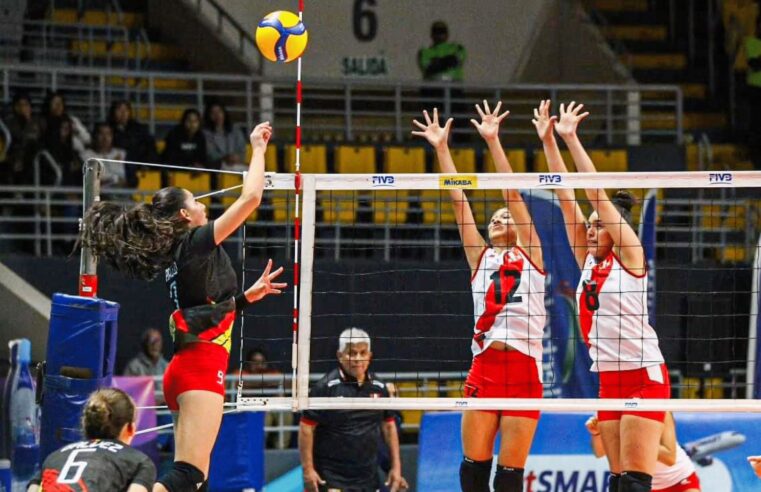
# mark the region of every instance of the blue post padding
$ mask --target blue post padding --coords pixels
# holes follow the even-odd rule
[[[50,327],[47,349],[46,366],[46,374],[59,375],[62,365],[88,369],[92,372],[92,377],[96,379],[113,376],[116,352],[117,318],[120,304],[100,299],[74,296],[60,294],[54,294],[52,303]]]
[[[209,488],[216,492],[239,492],[245,489],[261,490],[264,484],[264,412],[239,412],[225,415],[212,453]]]
[[[82,440],[81,427],[81,416],[83,407],[89,395],[99,388],[109,386],[111,378],[91,379],[77,379],[54,375],[45,375],[43,385],[43,392],[40,445],[42,460],[54,451],[67,444]]]
[[[81,439],[80,428],[81,410],[89,395],[98,388],[111,386],[116,354],[117,323],[119,304],[101,299],[60,294],[53,294],[45,371],[42,390],[40,443],[42,458],[64,445]],[[61,376],[62,367],[76,368],[76,372]],[[82,379],[68,377],[75,374]]]

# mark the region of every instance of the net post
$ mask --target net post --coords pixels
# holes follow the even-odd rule
[[[100,201],[100,177],[102,169],[102,165],[97,159],[88,159],[83,166],[83,201],[82,218],[95,202]],[[82,246],[80,260],[80,270],[78,292],[79,296],[88,297],[97,297],[97,259],[87,247]],[[79,227],[81,232],[84,225],[83,219],[80,219]]]
[[[302,175],[303,205],[301,248],[300,283],[297,345],[293,350],[296,360],[296,377],[293,389],[294,403],[294,409],[302,410],[308,408],[310,363],[311,322],[315,232],[316,210],[316,183],[313,175]]]

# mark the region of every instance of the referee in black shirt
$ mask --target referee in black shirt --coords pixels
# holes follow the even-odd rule
[[[390,452],[391,467],[385,484],[391,492],[406,490],[409,486],[402,476],[399,444],[394,411],[352,410],[309,411],[303,413],[300,423],[299,444],[305,490],[309,492],[374,492],[380,489],[378,474],[379,443],[381,432]],[[372,357],[370,338],[366,331],[356,328],[348,328],[340,334],[337,356],[340,366],[329,372],[309,389],[312,397],[390,397],[386,384],[367,371]]]

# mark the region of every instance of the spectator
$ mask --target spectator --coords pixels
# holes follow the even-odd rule
[[[151,328],[144,331],[141,337],[141,349],[140,353],[130,360],[126,366],[124,372],[124,376],[163,376],[169,362],[163,356],[163,339],[161,333],[155,329]]]
[[[94,135],[93,148],[85,150],[82,156],[83,161],[93,158],[107,159],[112,160],[126,160],[126,150],[113,146],[113,130],[109,124],[105,122],[97,123],[94,129]],[[126,185],[126,171],[124,163],[116,163],[110,162],[104,164],[100,179],[102,187],[106,188],[113,187],[122,187]]]
[[[148,130],[147,126],[135,120],[130,103],[125,100],[118,100],[111,104],[108,121],[113,130],[113,146],[126,150],[126,160],[138,162],[154,163],[158,161],[155,140]],[[137,185],[136,170],[135,166],[128,166],[126,170],[127,185],[132,186]]]
[[[33,160],[38,149],[41,133],[38,122],[33,118],[31,101],[28,95],[24,93],[17,93],[14,97],[12,103],[12,114],[4,121],[11,135],[11,145],[7,150],[5,162],[0,165],[0,182],[7,185],[24,184],[31,184],[33,180]]]
[[[72,134],[72,146],[77,154],[80,156],[91,143],[91,136],[85,127],[78,118],[67,111],[65,100],[63,96],[56,92],[49,92],[43,102],[40,117],[40,127],[43,134],[47,132],[49,126],[53,124],[54,120],[63,118],[66,114],[71,124]]]
[[[183,114],[179,124],[172,129],[167,136],[166,141],[166,146],[162,157],[164,162],[170,164],[183,165],[187,165],[195,167],[206,167],[206,140],[203,134],[200,130],[200,113],[194,109],[186,109]]]
[[[248,351],[241,372],[244,378],[243,385],[244,396],[284,396],[282,372],[269,365],[268,357],[263,348],[257,347]],[[290,426],[293,422],[293,417],[291,412],[266,412],[265,417],[265,425],[274,427],[279,425]],[[273,433],[267,435],[267,447],[281,449],[288,447],[290,439],[290,433]],[[263,376],[270,376],[267,381]]]
[[[241,132],[234,129],[224,106],[219,103],[212,103],[207,105],[204,114],[204,135],[206,140],[207,160],[210,165],[223,169],[236,170],[246,170],[248,165],[245,161],[246,153],[246,143]]]
[[[73,124],[68,115],[64,114],[59,117],[51,117],[46,120],[45,129],[43,136],[43,148],[48,151],[61,168],[62,174],[62,185],[67,186],[82,186],[82,179],[81,160],[74,146]]]
[[[299,443],[305,491],[313,492],[335,489],[345,489],[363,491],[378,490],[379,437],[382,433],[389,447],[392,465],[386,483],[392,492],[408,488],[406,481],[402,476],[399,443],[394,412],[386,411],[347,410],[317,411],[309,410],[304,413],[300,422]],[[339,366],[328,373],[311,388],[311,397],[344,397],[348,398],[365,397],[373,398],[390,396],[386,384],[367,371],[372,358],[370,336],[362,329],[350,328],[341,332],[337,354]]]
[[[448,42],[449,34],[447,24],[442,21],[432,23],[431,30],[431,37],[432,43],[430,47],[420,49],[418,53],[418,65],[423,75],[423,79],[427,81],[454,82],[462,82],[464,75],[463,68],[466,57],[466,51],[464,47],[457,43]]]

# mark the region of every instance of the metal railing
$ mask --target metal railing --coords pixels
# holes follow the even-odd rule
[[[332,141],[405,141],[410,139],[410,119],[419,117],[422,109],[437,106],[445,113],[460,120],[472,118],[473,104],[484,99],[501,101],[512,110],[507,138],[535,140],[535,131],[530,121],[537,102],[543,98],[583,101],[592,114],[587,120],[584,137],[611,145],[620,145],[642,141],[682,141],[683,119],[682,90],[676,85],[527,84],[451,86],[445,83],[424,83],[417,81],[390,81],[305,79],[302,118],[305,139],[328,139]],[[113,99],[129,99],[139,119],[149,124],[153,132],[163,131],[176,124],[183,110],[189,107],[199,107],[210,97],[223,99],[233,121],[244,123],[247,129],[262,118],[272,121],[280,138],[291,138],[295,131],[295,85],[293,80],[203,73],[156,72],[44,67],[17,65],[0,65],[0,97],[8,103],[14,91],[23,88],[37,97],[44,90],[52,89],[65,93],[70,110],[89,125],[105,117],[109,105]],[[466,124],[453,127],[454,137],[470,138],[472,131]],[[432,89],[438,91],[436,97],[429,94]],[[166,81],[174,82],[175,86],[167,87]]]
[[[422,209],[423,198],[410,194],[391,197],[371,197],[367,195],[361,201],[329,202],[328,197],[320,198],[317,209],[323,215],[328,207],[337,218],[342,212],[370,216],[368,221],[317,223],[316,246],[324,257],[338,260],[350,254],[351,249],[374,249],[373,257],[390,261],[399,248],[427,250],[436,262],[459,250],[461,244],[454,222],[447,218],[449,203],[436,197],[426,199],[427,211],[435,216],[426,223],[398,223],[392,218],[400,200],[407,200],[406,209],[416,213]],[[681,248],[688,252],[692,263],[715,258],[715,252],[725,250],[730,246],[743,249],[745,259],[752,258],[756,238],[761,230],[761,200],[733,195],[734,190],[720,190],[717,195],[705,195],[700,197],[668,198],[659,201],[658,247]],[[34,247],[26,250],[40,256],[54,254],[54,242],[74,241],[77,237],[82,189],[75,187],[47,186],[0,186],[0,207],[7,206],[10,212],[0,216],[0,227],[13,229],[13,224],[32,224],[25,230],[4,232],[1,240],[32,242]],[[276,205],[265,195],[265,200],[258,210],[259,218],[250,224],[246,244],[252,247],[284,247],[286,256],[290,256],[292,223],[288,217],[293,206],[292,197],[281,195]],[[153,192],[142,190],[105,188],[101,191],[105,199],[130,202],[147,198]],[[42,152],[35,161],[35,174],[40,174],[43,163],[49,165],[56,180],[60,183],[60,171],[48,153]],[[470,198],[474,207],[489,203],[485,196],[475,195]],[[221,211],[222,204],[210,203],[212,214]],[[379,224],[372,216],[376,212],[388,218]],[[239,243],[245,239],[239,234],[228,240]],[[283,212],[284,220],[274,220],[276,211]],[[30,218],[28,210],[35,210]]]
[[[4,160],[6,156],[8,151],[12,144],[12,136],[8,128],[0,117],[0,133],[2,133],[3,142],[2,143],[2,148],[0,148],[0,163]]]

